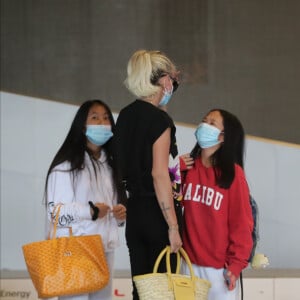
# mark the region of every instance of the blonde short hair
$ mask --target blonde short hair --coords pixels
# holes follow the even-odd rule
[[[129,91],[139,98],[143,98],[148,97],[158,92],[160,88],[155,81],[159,79],[159,76],[165,73],[172,74],[176,72],[176,68],[169,58],[165,56],[162,52],[156,51],[138,50],[133,54],[128,63],[127,68],[127,77],[124,82]]]

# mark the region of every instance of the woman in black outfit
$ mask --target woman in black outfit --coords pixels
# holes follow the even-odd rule
[[[172,252],[177,252],[182,244],[180,233],[182,211],[181,204],[179,161],[175,135],[176,129],[172,120],[164,109],[178,85],[178,72],[174,64],[163,53],[156,51],[139,50],[133,54],[128,63],[127,71],[128,75],[124,84],[138,99],[122,109],[117,120],[115,135],[116,157],[121,168],[123,179],[129,194],[127,210],[126,233],[126,239],[129,250],[132,276],[151,273],[156,259],[161,251],[169,244]],[[133,294],[133,300],[139,299],[134,285]],[[165,264],[161,264],[159,272],[165,272]],[[172,262],[173,268],[176,261],[173,256]]]

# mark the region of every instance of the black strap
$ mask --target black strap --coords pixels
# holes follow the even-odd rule
[[[93,210],[93,214],[92,219],[94,221],[98,219],[99,212],[100,212],[99,208],[94,205],[92,201],[90,201],[88,202],[90,206]]]
[[[243,300],[243,280],[242,271],[240,274],[240,279],[241,293],[241,300]]]

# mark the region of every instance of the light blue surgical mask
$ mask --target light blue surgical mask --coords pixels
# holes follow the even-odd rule
[[[165,88],[164,93],[164,94],[160,102],[159,101],[159,106],[163,106],[167,105],[171,98],[173,93],[173,86],[171,90],[172,91],[167,91]]]
[[[104,145],[113,135],[113,134],[111,130],[111,126],[109,125],[87,125],[86,128],[86,133],[85,133],[89,141],[95,145],[100,146]]]
[[[195,133],[196,138],[198,143],[201,148],[209,148],[214,146],[220,143],[221,141],[218,140],[218,138],[221,132],[221,130],[220,130],[214,126],[210,125],[206,123],[201,123],[196,130]]]

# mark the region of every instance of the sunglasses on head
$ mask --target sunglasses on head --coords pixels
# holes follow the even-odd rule
[[[156,71],[158,72],[153,73],[150,79],[151,84],[156,85],[160,78],[161,78],[168,75],[171,78],[173,86],[173,91],[174,93],[177,89],[179,85],[179,82],[174,78],[170,76],[171,75],[161,70]]]

